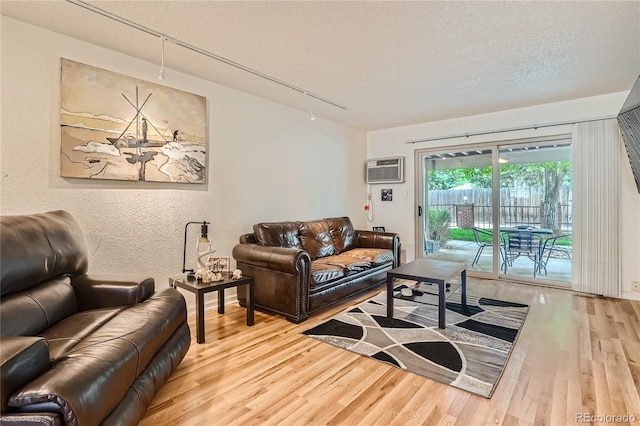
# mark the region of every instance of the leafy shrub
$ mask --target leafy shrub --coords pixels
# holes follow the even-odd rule
[[[444,245],[449,239],[449,227],[451,220],[451,215],[448,210],[442,209],[429,208],[428,215],[428,238],[435,241],[439,241]]]

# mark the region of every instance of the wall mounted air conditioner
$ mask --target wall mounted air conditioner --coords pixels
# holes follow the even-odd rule
[[[404,170],[403,165],[404,161],[404,157],[391,157],[387,158],[371,159],[367,160],[366,175],[366,183],[371,184],[398,183],[404,182]]]

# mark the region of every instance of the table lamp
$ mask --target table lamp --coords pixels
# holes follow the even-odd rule
[[[210,242],[208,238],[208,222],[203,221],[201,222],[188,222],[185,226],[184,236],[183,251],[183,263],[182,272],[187,274],[188,279],[195,279],[195,271],[192,269],[186,269],[186,251],[188,227],[193,224],[201,224],[201,234],[196,243],[196,255],[198,260],[200,256],[200,252],[198,249],[201,244],[209,244]]]

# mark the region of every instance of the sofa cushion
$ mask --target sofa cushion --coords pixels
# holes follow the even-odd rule
[[[349,250],[354,247],[355,241],[355,231],[352,223],[348,217],[339,217],[335,218],[329,218],[327,221],[332,240],[337,252],[340,253]]]
[[[300,222],[299,226],[302,248],[308,252],[312,260],[331,255],[338,254],[334,246],[327,221],[323,220],[315,220],[317,221]]]
[[[376,266],[391,262],[392,262],[394,258],[392,251],[387,249],[365,248],[356,248],[349,251],[349,255],[354,258],[369,262],[373,265]]]
[[[80,312],[65,319],[59,322],[52,327],[39,334],[46,339],[49,345],[49,356],[52,363],[63,356],[79,343],[83,339],[98,329],[108,321],[114,317],[126,307],[118,307],[106,308]]]
[[[370,261],[351,256],[350,251],[341,254],[324,257],[313,262],[313,263],[317,263],[335,266],[343,269],[343,270],[346,275],[368,269],[371,265]]]
[[[74,314],[79,310],[74,290],[70,284],[70,278],[64,276],[46,282],[19,293],[2,297],[0,313],[0,336],[35,336],[65,318]]]
[[[345,275],[343,268],[336,266],[327,264],[319,263],[319,261],[312,261],[311,264],[311,280],[310,287],[314,288],[329,281],[343,277]]]
[[[75,356],[82,353],[88,347],[99,345],[112,340],[124,340],[133,345],[139,357],[137,375],[143,370],[150,360],[182,323],[186,322],[187,316],[186,303],[183,297],[177,290],[170,288],[163,288],[145,301],[123,310],[72,349],[70,356]]]
[[[299,235],[299,228],[297,222],[277,222],[275,223],[260,223],[253,226],[254,233],[257,244],[265,246],[272,246],[292,248],[300,248],[302,247]]]

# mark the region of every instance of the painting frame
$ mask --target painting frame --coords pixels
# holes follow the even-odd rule
[[[207,107],[206,97],[66,59],[61,57],[60,127],[61,131],[60,156],[60,177],[71,178],[203,184],[207,181]]]
[[[207,265],[209,265],[210,271],[216,273],[226,273],[231,274],[230,263],[231,256],[210,256],[208,260]],[[218,265],[217,267],[213,265]]]

